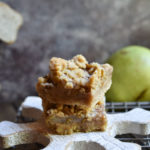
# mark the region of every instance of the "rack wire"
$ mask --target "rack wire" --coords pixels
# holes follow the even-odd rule
[[[108,103],[106,104],[106,108],[107,112],[112,114],[122,112],[127,112],[134,108],[143,108],[150,111],[150,102],[129,102],[123,103],[120,102],[116,103]],[[121,141],[126,142],[138,143],[137,144],[141,145],[142,149],[143,150],[150,150],[150,135],[143,136],[141,135],[129,134],[126,134],[122,135],[118,135],[115,137]]]

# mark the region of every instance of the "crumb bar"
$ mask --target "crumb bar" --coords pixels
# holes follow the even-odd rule
[[[83,108],[88,109],[93,107],[98,103],[99,97],[103,97],[108,89],[110,88],[111,84],[112,67],[108,64],[101,65],[97,63],[91,63],[89,64],[85,58],[81,55],[77,55],[70,60],[65,60],[61,58],[59,58],[53,57],[50,61],[50,66],[49,64],[50,71],[48,75],[44,77],[40,77],[37,84],[36,88],[40,97],[44,100],[54,104],[77,105]]]
[[[54,105],[44,113],[45,118],[47,126],[51,129],[53,133],[56,133],[62,135],[66,134],[70,134],[74,132],[83,132],[100,131],[104,131],[106,128],[107,124],[107,120],[105,111],[105,107],[103,104],[97,103],[94,108],[90,111],[86,112],[85,110],[78,108],[78,106],[62,105],[58,106]]]

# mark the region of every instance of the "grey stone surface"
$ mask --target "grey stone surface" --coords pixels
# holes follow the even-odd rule
[[[53,56],[57,56],[66,58],[70,58],[76,54],[82,54],[86,56],[89,61],[97,61],[102,63],[114,52],[124,46],[132,44],[137,44],[150,47],[150,1],[148,0],[3,0],[23,15],[24,19],[24,24],[19,32],[17,41],[12,45],[7,45],[3,43],[0,43],[0,101],[6,101],[23,100],[26,95],[36,95],[35,86],[37,81],[37,77],[46,74],[48,71],[48,67],[49,59]]]
[[[16,113],[17,113],[12,104],[8,103],[10,104],[6,103],[0,103],[0,121],[7,120],[11,121],[15,121],[16,119]]]

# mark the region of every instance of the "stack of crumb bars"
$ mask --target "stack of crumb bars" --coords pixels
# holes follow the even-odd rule
[[[42,103],[44,111],[44,115],[46,122],[47,126],[53,131],[58,134],[70,134],[74,132],[81,132],[100,131],[104,131],[107,125],[107,121],[105,109],[105,95],[106,91],[110,88],[111,84],[111,79],[113,68],[108,64],[101,65],[97,63],[88,63],[86,59],[81,55],[77,55],[70,60],[66,60],[59,58],[53,57],[50,61],[49,67],[50,71],[49,74],[43,77],[39,77],[38,82],[36,88],[39,95],[42,99]]]

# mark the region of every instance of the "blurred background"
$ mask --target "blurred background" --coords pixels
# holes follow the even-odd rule
[[[89,62],[96,61],[103,64],[111,54],[123,47],[129,45],[141,45],[150,48],[150,0],[81,0],[72,1],[68,0],[7,0],[0,0],[9,4],[9,5],[16,10],[21,13],[24,19],[24,23],[19,31],[17,40],[14,44],[10,45],[0,42],[0,120],[14,120],[17,108],[27,95],[37,95],[35,88],[35,86],[38,77],[47,74],[49,70],[48,69],[49,59],[53,56],[62,57],[68,59],[77,54],[82,54],[87,58]]]

